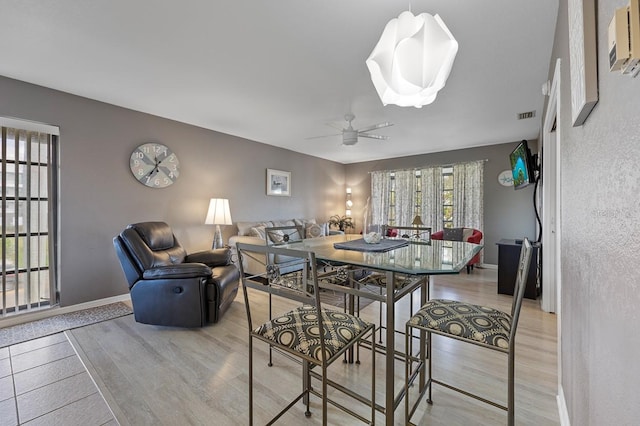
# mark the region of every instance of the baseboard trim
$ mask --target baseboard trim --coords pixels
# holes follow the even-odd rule
[[[486,263],[482,263],[481,266],[482,268],[496,270],[498,269],[498,265],[490,264]]]
[[[560,423],[563,426],[569,426],[571,425],[565,398],[563,388],[560,384],[559,389],[559,393],[556,398],[557,400],[558,408]]]
[[[15,316],[8,317],[0,320],[0,328],[13,326],[51,317],[57,315],[69,313],[105,305],[117,302],[131,302],[130,293],[111,297],[64,307],[56,306],[50,308],[46,308],[36,311],[15,314]]]

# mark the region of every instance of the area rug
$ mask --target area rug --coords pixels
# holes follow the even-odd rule
[[[61,332],[67,330],[76,328],[132,314],[132,309],[126,304],[122,302],[115,303],[58,315],[47,318],[0,329],[0,348]]]

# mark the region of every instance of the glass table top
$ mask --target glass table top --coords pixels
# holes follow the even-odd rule
[[[373,252],[338,249],[334,248],[334,244],[361,239],[362,235],[354,234],[345,234],[301,240],[284,245],[286,248],[312,251],[316,254],[316,259],[338,264],[346,264],[388,271],[419,275],[447,274],[458,273],[482,249],[483,245],[454,241],[432,240],[427,244],[410,242],[406,246],[383,252]]]

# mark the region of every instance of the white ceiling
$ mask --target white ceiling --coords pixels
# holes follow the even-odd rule
[[[543,99],[541,86],[547,79],[559,0],[327,0],[55,0],[0,0],[0,74],[5,76],[323,158],[348,163],[516,141],[538,137]],[[381,105],[365,63],[387,22],[409,8],[415,13],[439,14],[460,45],[449,80],[434,103],[420,109]],[[392,137],[388,142],[362,138],[355,146],[343,146],[339,136],[310,140],[306,137],[336,133],[327,123],[341,121],[346,112],[355,113],[354,127],[359,128],[387,120],[396,124],[377,133]],[[517,113],[536,110],[534,119],[517,120]]]

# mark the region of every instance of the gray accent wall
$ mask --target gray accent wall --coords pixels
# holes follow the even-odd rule
[[[304,217],[327,220],[330,215],[345,213],[345,186],[352,186],[356,226],[361,226],[362,211],[370,190],[370,171],[486,159],[485,174],[485,263],[498,264],[496,242],[503,238],[535,237],[535,218],[533,210],[533,186],[517,191],[499,184],[497,178],[501,171],[509,169],[509,154],[518,142],[469,149],[355,164],[344,165],[174,121],[11,79],[0,76],[0,115],[60,126],[60,277],[61,305],[66,306],[127,293],[127,288],[112,246],[112,238],[129,223],[151,220],[165,221],[172,226],[178,239],[189,252],[210,247],[214,228],[203,223],[210,197],[229,198],[233,222]],[[180,159],[180,177],[174,185],[161,189],[149,188],[137,182],[129,170],[129,157],[137,145],[151,141],[160,142],[170,147]],[[266,168],[291,171],[291,197],[266,196]],[[222,226],[225,241],[236,232],[235,226]]]
[[[509,155],[520,141],[506,143],[467,149],[442,152],[353,164],[347,165],[346,179],[347,185],[352,187],[354,205],[353,214],[359,231],[363,218],[363,209],[370,194],[370,172],[380,170],[412,169],[432,165],[445,165],[468,161],[486,160],[484,172],[484,225],[483,229],[484,247],[484,263],[498,265],[498,250],[496,244],[500,239],[519,239],[526,236],[532,240],[536,240],[536,222],[533,204],[533,185],[517,190],[512,187],[505,187],[498,182],[498,175],[505,170],[510,170]],[[529,141],[529,146],[532,152],[538,151],[536,141]],[[424,224],[432,226],[434,232],[441,229],[441,224]]]
[[[61,307],[128,293],[128,289],[113,248],[112,239],[129,223],[153,220],[165,221],[172,226],[178,239],[189,252],[210,248],[214,232],[213,225],[203,225],[210,197],[229,198],[232,217],[235,222],[300,217],[314,217],[325,220],[344,206],[344,165],[111,105],[7,78],[0,76],[0,115],[60,126],[59,206],[60,210],[60,277]],[[149,188],[136,181],[129,169],[130,155],[137,145],[155,140],[170,147],[178,156],[181,166],[181,175],[175,185],[162,189]],[[290,171],[292,175],[292,197],[266,196],[266,168]],[[235,231],[235,226],[222,226],[225,242]]]
[[[497,264],[497,241],[502,238],[535,237],[535,220],[532,203],[533,187],[517,191],[498,184],[497,175],[509,167],[508,155],[518,142],[462,150],[346,165],[320,159],[263,144],[0,76],[0,115],[60,126],[59,206],[60,210],[60,305],[67,306],[124,294],[128,290],[112,245],[112,238],[130,223],[152,220],[166,221],[172,226],[177,237],[189,252],[210,247],[214,231],[213,226],[203,224],[209,199],[215,197],[229,198],[233,222],[304,217],[326,220],[331,215],[345,213],[345,186],[352,186],[356,225],[361,226],[362,209],[370,191],[370,171],[487,159],[485,170],[485,263]],[[150,141],[160,142],[170,147],[178,156],[181,166],[180,177],[174,185],[163,189],[149,188],[137,182],[129,170],[129,156],[138,145]],[[292,175],[292,197],[266,196],[266,168],[290,171]],[[222,226],[225,241],[236,232],[236,226]]]
[[[549,71],[549,80],[553,75],[556,59],[561,57],[561,103],[559,124],[561,157],[561,269],[562,284],[560,317],[561,325],[561,390],[566,402],[568,419],[572,425],[638,425],[638,394],[640,390],[640,333],[637,326],[640,315],[640,281],[638,273],[638,254],[640,250],[640,136],[640,77],[633,78],[608,71],[608,26],[616,8],[626,7],[627,0],[598,0],[596,14],[599,100],[583,126],[572,128],[567,0],[560,3],[553,53]]]

